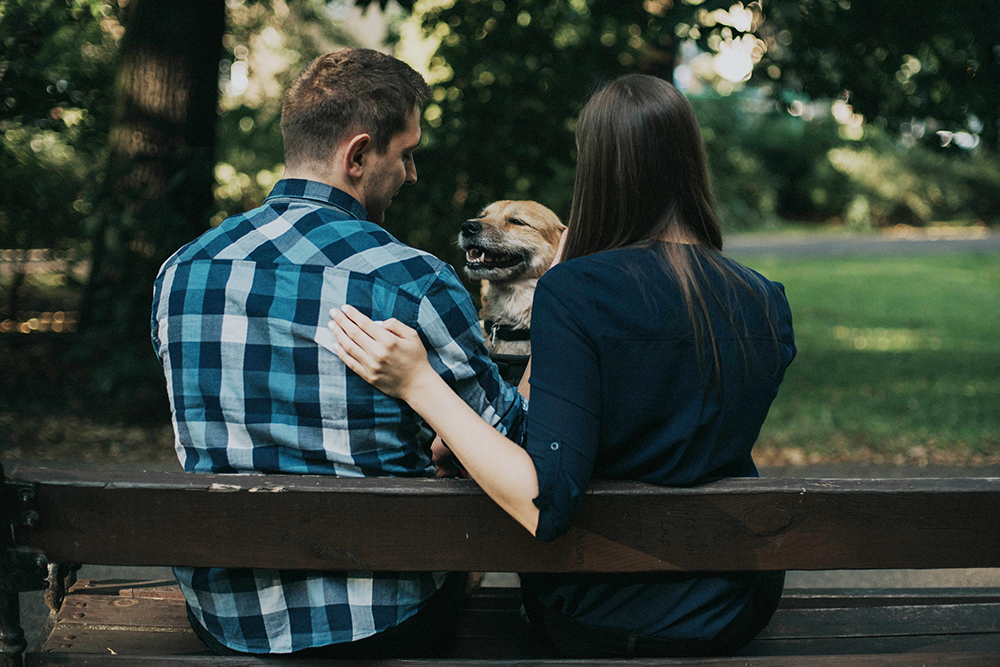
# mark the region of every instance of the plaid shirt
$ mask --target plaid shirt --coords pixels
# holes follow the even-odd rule
[[[515,388],[502,381],[486,350],[471,297],[450,265],[405,245],[371,222],[359,202],[335,188],[309,180],[279,181],[261,208],[230,218],[175,253],[162,267],[154,287],[152,341],[166,373],[179,459],[187,472],[327,474],[346,476],[434,476],[430,447],[434,433],[407,405],[376,390],[346,368],[329,348],[334,339],[326,326],[329,309],[348,302],[375,319],[395,318],[419,330],[432,365],[462,398],[499,431],[521,442],[527,409]],[[281,653],[360,639],[394,626],[414,614],[443,583],[444,573],[321,572],[178,568],[174,571],[197,620],[227,647],[250,653]]]

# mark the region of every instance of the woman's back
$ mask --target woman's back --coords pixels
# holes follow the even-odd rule
[[[527,446],[539,473],[539,539],[552,539],[565,532],[574,519],[591,476],[630,479],[664,485],[685,486],[727,477],[757,475],[750,453],[785,370],[794,355],[790,312],[781,286],[715,254],[728,270],[721,273],[697,248],[686,247],[697,267],[698,282],[711,324],[711,338],[705,326],[700,348],[686,303],[658,247],[618,249],[574,259],[557,266],[540,281],[533,310],[531,398]],[[616,577],[542,576],[525,577],[526,587],[563,614],[596,624],[637,629],[641,634],[693,638],[712,633],[713,622],[721,628],[750,601],[757,577],[697,577],[670,575]]]

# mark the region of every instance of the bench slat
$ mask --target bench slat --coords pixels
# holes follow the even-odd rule
[[[808,609],[779,609],[766,629],[759,635],[759,639],[779,638],[783,639],[896,637],[974,634],[993,634],[1000,649],[1000,627],[997,620],[1000,616],[1000,604],[952,604],[933,606],[911,606]]]
[[[179,599],[166,601],[135,598],[92,595],[73,595],[67,597],[57,617],[57,623],[68,625],[81,625],[108,627],[120,626],[125,624],[146,630],[178,628],[190,629],[183,600]]]
[[[702,659],[662,659],[601,660],[599,664],[611,667],[904,667],[996,667],[996,655],[977,652],[961,652],[951,654],[929,653],[858,655],[773,656]],[[207,656],[168,656],[144,657],[115,655],[99,656],[64,654],[33,654],[26,657],[25,667],[97,667],[108,665],[115,667],[127,665],[139,667],[246,667],[251,665],[274,666],[274,660],[233,657]],[[548,667],[582,667],[584,661],[551,659],[526,662],[521,660],[446,660],[432,661],[410,660],[337,660],[337,667],[419,667],[423,665],[439,667],[523,667],[527,664]],[[285,659],[281,662],[282,667],[317,667],[317,660]]]
[[[913,652],[975,652],[1000,654],[1000,629],[997,625],[997,603],[973,601],[966,604],[936,603],[937,598],[912,590],[914,603],[882,608],[854,604],[844,595],[830,594],[824,607],[819,593],[806,594],[814,606],[804,608],[796,606],[797,592],[791,590],[765,631],[740,653],[745,656],[838,655],[859,655]],[[93,590],[111,591],[116,586],[80,582],[68,598],[57,625],[42,650],[66,655],[128,653],[138,657],[201,653],[206,651],[186,626],[183,602],[174,596],[163,596],[159,599],[104,594],[88,594]],[[536,660],[551,657],[522,620],[519,611],[520,596],[516,589],[482,589],[470,597],[457,630],[458,640],[449,660],[487,659]],[[892,594],[891,598],[904,598],[905,594]]]
[[[17,542],[45,553],[51,562],[157,566],[174,565],[353,570],[594,571],[739,570],[1000,567],[1000,479],[833,480],[731,479],[691,489],[674,489],[629,482],[595,481],[572,531],[550,544],[539,544],[469,480],[374,478],[353,479],[311,476],[197,475],[182,473],[117,473],[17,468],[9,475],[14,480],[37,483],[36,502],[41,519],[33,527],[17,526]]]

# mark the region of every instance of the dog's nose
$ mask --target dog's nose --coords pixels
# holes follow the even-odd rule
[[[461,229],[462,234],[470,236],[475,234],[481,231],[482,225],[480,221],[472,219],[474,220],[468,220],[462,224]]]

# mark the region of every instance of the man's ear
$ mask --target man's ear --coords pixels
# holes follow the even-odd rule
[[[371,140],[370,135],[366,133],[362,133],[354,136],[348,141],[346,150],[343,155],[344,162],[343,166],[346,174],[353,179],[361,179],[365,168],[369,150],[371,146]]]

